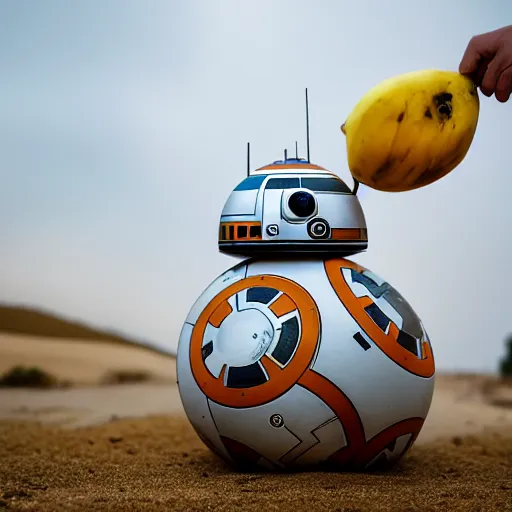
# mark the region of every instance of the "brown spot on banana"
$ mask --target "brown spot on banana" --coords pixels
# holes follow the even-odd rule
[[[409,147],[406,151],[400,158],[400,163],[403,163],[409,155],[411,151],[412,147]]]
[[[424,116],[430,119],[432,119],[433,118],[432,113],[429,106],[427,106],[426,111],[425,110]]]
[[[372,179],[374,179],[376,182],[378,178],[383,176],[384,175],[389,171],[393,164],[392,160],[388,158],[379,166],[373,174]]]
[[[343,123],[340,128],[343,134],[346,135],[345,124],[346,123]]]
[[[398,117],[397,120],[398,123],[401,123],[404,117],[405,112],[401,112]]]
[[[413,173],[416,168],[415,166],[414,166],[409,169],[408,170],[404,175],[404,180],[405,180]]]
[[[434,182],[442,177],[445,173],[444,168],[436,167],[425,172],[419,175],[413,184],[414,188],[419,188],[423,186]]]
[[[442,122],[443,122],[451,118],[452,114],[452,103],[453,95],[450,93],[444,92],[433,96],[434,103],[437,111]]]

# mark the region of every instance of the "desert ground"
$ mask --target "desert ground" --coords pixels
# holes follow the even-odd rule
[[[174,358],[136,346],[102,341],[30,336],[25,334],[0,333],[0,375],[19,364],[37,366],[50,373],[66,385],[58,389],[28,389],[0,388],[0,509],[44,511],[71,510],[295,510],[363,511],[370,510],[411,511],[428,510],[501,511],[512,510],[512,387],[486,375],[438,375],[432,408],[416,444],[396,468],[384,473],[359,474],[322,472],[280,475],[238,472],[228,467],[205,448],[186,420],[177,391]],[[116,383],[113,375],[138,375],[138,382]]]

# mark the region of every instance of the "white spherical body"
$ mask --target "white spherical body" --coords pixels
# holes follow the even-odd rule
[[[201,439],[218,455],[237,466],[257,465],[276,470],[322,465],[354,470],[372,467],[378,462],[394,463],[408,450],[420,432],[430,406],[433,392],[435,368],[429,339],[419,318],[400,294],[378,276],[347,259],[320,260],[247,260],[236,265],[216,279],[192,306],[181,333],[177,357],[178,386],[186,414]]]

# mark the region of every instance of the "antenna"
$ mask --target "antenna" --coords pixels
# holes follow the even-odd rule
[[[247,176],[251,175],[250,174],[250,142],[248,142],[247,145]]]
[[[307,160],[309,164],[310,162],[310,146],[309,125],[309,118],[308,97],[308,91],[306,87],[305,91],[306,105],[306,120],[307,150]]]
[[[356,195],[359,187],[360,182],[355,178],[353,176],[354,186],[352,193],[354,195]]]
[[[298,154],[298,144],[296,140],[295,142],[296,158],[297,161],[299,159]]]
[[[284,159],[286,162],[287,158],[287,149],[284,149]]]

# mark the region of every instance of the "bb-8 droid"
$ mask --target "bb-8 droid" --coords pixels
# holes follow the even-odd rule
[[[415,441],[427,416],[433,395],[435,368],[431,344],[421,321],[406,300],[383,279],[344,257],[367,249],[366,222],[357,196],[336,175],[303,159],[285,159],[251,173],[232,193],[220,217],[219,250],[231,254],[257,256],[239,263],[219,276],[201,295],[188,314],[180,336],[177,357],[178,385],[185,412],[200,438],[216,455],[241,468],[263,467],[274,471],[323,466],[344,470],[360,470],[391,465],[401,458]],[[321,228],[313,229],[319,218]]]

